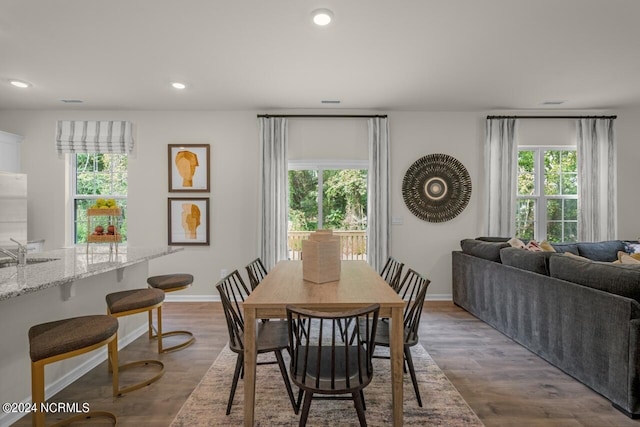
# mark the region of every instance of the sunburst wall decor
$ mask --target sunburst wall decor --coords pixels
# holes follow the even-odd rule
[[[408,209],[417,217],[428,222],[445,222],[457,217],[466,207],[471,196],[472,185],[469,173],[462,163],[453,157],[445,154],[430,154],[419,159],[411,165],[405,174],[402,186],[403,198]]]

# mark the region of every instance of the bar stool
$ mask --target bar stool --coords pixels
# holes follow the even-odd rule
[[[140,313],[156,309],[160,318],[162,305],[165,297],[164,292],[150,288],[114,292],[116,293],[107,294],[106,299],[108,309],[107,313],[116,318]],[[137,366],[152,365],[160,366],[160,370],[155,376],[127,387],[119,388],[118,378],[114,373],[114,381],[113,396],[115,397],[138,389],[151,384],[159,379],[164,373],[164,365],[161,361],[151,359],[136,361],[118,366],[117,359],[110,358],[109,369],[115,373],[118,370],[123,371]],[[162,336],[162,331],[161,322],[158,325],[158,334]]]
[[[159,353],[164,353],[184,348],[192,344],[196,340],[192,332],[184,330],[180,330],[163,332],[159,338],[153,323],[153,315],[151,311],[149,313],[149,339],[153,339],[158,338],[158,348]],[[151,288],[159,289],[166,293],[178,291],[188,288],[193,282],[193,275],[184,273],[175,273],[173,274],[161,275],[149,277],[146,281]],[[163,347],[163,338],[169,336],[175,335],[184,335],[188,338],[184,342],[167,348]],[[161,310],[157,312],[158,324],[160,326],[162,321],[161,316]]]
[[[117,342],[118,320],[108,315],[90,315],[60,320],[36,325],[30,328],[28,334],[30,350],[32,385],[32,401],[37,409],[32,414],[32,423],[34,427],[45,427],[45,413],[43,409],[45,401],[45,390],[44,367],[48,364],[87,353],[108,344],[109,357],[116,361],[118,357]],[[117,418],[113,413],[104,411],[88,411],[90,412],[75,415],[55,424],[56,427],[65,425],[88,418],[102,417],[111,419],[116,426]],[[117,366],[113,374],[113,382],[117,384],[118,372]]]

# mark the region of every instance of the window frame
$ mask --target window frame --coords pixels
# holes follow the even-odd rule
[[[82,246],[87,244],[86,242],[80,243],[76,243],[76,200],[96,200],[100,198],[120,200],[128,201],[128,178],[127,181],[127,195],[124,196],[120,195],[102,194],[98,195],[82,195],[77,194],[77,154],[86,154],[90,155],[103,154],[115,154],[130,157],[130,155],[123,153],[67,153],[68,177],[68,183],[67,187],[69,191],[69,195],[67,203],[67,212],[65,216],[67,221],[66,234],[67,247]],[[126,246],[128,240],[123,240],[120,245]],[[127,178],[128,176],[128,161],[127,163]],[[123,218],[127,213],[123,211]]]
[[[516,208],[519,200],[533,199],[535,204],[534,225],[534,239],[537,241],[547,240],[548,234],[547,222],[549,222],[547,215],[547,202],[550,200],[577,200],[579,205],[579,188],[574,195],[548,195],[544,194],[544,154],[548,151],[573,151],[577,153],[577,145],[519,145],[517,148],[519,156],[520,151],[534,151],[534,194],[530,195],[522,195],[518,194],[518,184],[519,175],[516,168]],[[562,223],[573,222],[572,220],[565,220],[564,218],[559,221],[554,221]],[[562,229],[562,242],[566,241],[564,237],[564,226]],[[517,216],[513,219],[516,220]]]

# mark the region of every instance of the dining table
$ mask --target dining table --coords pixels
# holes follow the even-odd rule
[[[364,307],[375,303],[380,304],[380,318],[391,318],[390,357],[392,404],[392,426],[403,426],[403,343],[403,313],[405,302],[382,278],[367,262],[354,260],[342,261],[339,280],[322,283],[314,283],[303,278],[303,261],[282,260],[278,262],[268,273],[263,280],[251,293],[242,305],[245,319],[244,340],[244,426],[253,426],[256,415],[254,410],[256,387],[256,364],[257,360],[256,343],[256,323],[258,319],[286,319],[286,306],[288,305],[321,311],[338,312]]]

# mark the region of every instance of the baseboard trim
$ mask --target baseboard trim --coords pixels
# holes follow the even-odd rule
[[[83,363],[79,365],[62,377],[45,387],[45,395],[48,401],[56,394],[90,371],[104,361],[107,360],[107,349],[103,348],[95,352],[97,353]],[[148,325],[145,323],[126,336],[119,338],[118,343],[119,351],[148,331]],[[7,413],[0,416],[0,427],[8,427],[23,417],[25,413]],[[31,404],[31,394],[21,401],[22,405]]]

